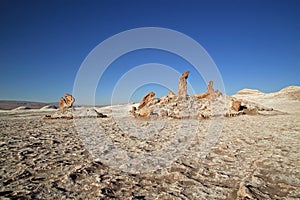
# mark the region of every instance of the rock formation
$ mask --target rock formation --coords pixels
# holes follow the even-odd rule
[[[209,83],[206,89],[207,89],[207,91],[211,96],[214,92],[213,85],[213,81],[209,81]]]
[[[148,103],[152,100],[155,95],[155,93],[154,92],[150,92],[144,96],[139,106],[138,107],[139,111],[141,109]]]
[[[232,104],[232,109],[236,111],[236,112],[240,111],[241,105],[241,101],[233,101]]]
[[[187,71],[182,74],[179,80],[178,95],[175,95],[171,90],[169,94],[160,98],[154,98],[154,92],[151,92],[145,95],[137,109],[133,107],[130,113],[135,117],[144,117],[151,118],[164,117],[168,117],[176,119],[187,119],[191,118],[204,119],[210,118],[214,116],[226,116],[230,117],[235,116],[246,114],[250,115],[259,114],[266,111],[272,111],[272,108],[267,108],[254,103],[249,102],[230,97],[218,91],[213,89],[213,81],[209,81],[206,92],[202,94],[198,94],[194,96],[188,96],[186,89],[186,82],[190,71]]]
[[[72,107],[74,102],[75,102],[75,98],[71,95],[69,94],[65,94],[65,97],[66,103],[68,107]]]
[[[208,83],[206,90],[207,90],[205,93],[201,94],[196,94],[195,96],[200,99],[203,98],[213,98],[215,97],[215,93],[216,93],[213,88],[213,81],[209,81],[209,85]]]
[[[78,110],[73,108],[73,103],[75,102],[75,98],[71,95],[69,94],[65,94],[64,96],[65,98],[62,97],[60,98],[59,109],[58,111],[50,115],[46,115],[42,118],[47,119],[65,119],[84,118],[103,118],[108,116],[98,112],[96,109],[90,108],[82,108],[78,109]]]
[[[65,94],[64,97],[66,98],[60,97],[59,109],[62,110],[67,109],[65,108],[70,108],[72,107],[74,102],[75,102],[75,98],[71,95],[69,94]]]
[[[59,108],[59,109],[63,109],[67,107],[67,105],[66,100],[62,97],[60,97]]]
[[[139,106],[138,105],[138,110],[133,106],[131,111],[130,112],[133,116],[146,117],[148,118],[150,115],[150,110],[148,109],[150,102],[154,100],[154,104],[157,100],[158,99],[152,98],[156,95],[155,94],[154,92],[150,92],[144,96]]]
[[[146,108],[144,108],[139,111],[139,115],[140,117],[144,117],[149,118],[150,116],[150,110]]]
[[[182,74],[179,80],[178,91],[178,95],[181,97],[185,97],[187,94],[187,80],[189,73],[189,71],[187,71],[183,73]]]

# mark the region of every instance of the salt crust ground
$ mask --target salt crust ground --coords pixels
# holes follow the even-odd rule
[[[243,94],[236,96],[285,112],[285,114],[270,116],[241,116],[225,119],[221,135],[214,146],[204,159],[196,158],[194,149],[197,143],[202,141],[203,136],[198,134],[193,144],[185,151],[183,155],[166,168],[147,173],[135,174],[114,169],[106,165],[99,159],[95,160],[82,142],[74,124],[73,120],[42,120],[43,115],[54,112],[37,110],[11,111],[0,112],[0,128],[1,132],[0,143],[0,199],[11,198],[40,199],[181,199],[247,199],[300,199],[300,101],[281,98],[271,98],[254,94],[250,95]],[[147,142],[147,138],[133,137],[120,131],[111,116],[112,107],[96,108],[110,117],[97,119],[100,126],[106,130],[117,146],[133,152],[151,151],[161,148],[173,133],[170,133]],[[200,123],[201,131],[205,132],[209,124],[209,120],[205,120]],[[122,110],[130,110],[130,106],[126,107],[122,106]]]

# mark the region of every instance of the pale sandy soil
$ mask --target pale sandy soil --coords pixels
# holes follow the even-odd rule
[[[197,145],[203,141],[203,135],[207,130],[211,120],[203,120],[198,123],[199,128],[191,146],[184,153],[169,166],[151,172],[135,174],[126,172],[112,168],[99,159],[95,160],[84,144],[81,136],[77,131],[73,120],[60,119],[50,120],[43,120],[41,116],[55,112],[51,111],[26,110],[22,111],[0,112],[0,187],[0,198],[23,199],[248,199],[300,199],[300,113],[299,108],[300,101],[281,98],[280,100],[265,97],[261,98],[255,97],[250,98],[244,95],[245,99],[256,101],[268,107],[272,107],[285,113],[277,115],[265,116],[261,115],[249,116],[245,115],[225,119],[222,132],[216,143],[204,158],[196,157]],[[149,138],[127,133],[124,134],[112,117],[111,107],[104,107],[96,110],[108,115],[108,118],[97,118],[95,124],[105,130],[116,145],[128,151],[135,152],[150,152],[161,148],[172,136],[171,128],[167,126],[163,127],[160,137],[155,136]],[[127,115],[130,107],[119,106],[119,116]],[[136,123],[145,124],[150,122],[141,120]],[[173,121],[174,126],[179,122]]]

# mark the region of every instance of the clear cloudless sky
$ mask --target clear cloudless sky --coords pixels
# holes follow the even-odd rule
[[[244,88],[258,89],[264,92],[270,92],[277,91],[289,85],[300,85],[300,0],[237,0],[187,1],[165,0],[102,0],[98,1],[70,0],[25,0],[0,0],[0,99],[7,100],[27,100],[32,101],[55,102],[66,93],[72,93],[74,81],[78,70],[87,55],[100,43],[106,39],[120,32],[139,27],[162,27],[171,29],[184,33],[202,45],[210,55],[216,64],[222,76],[227,94],[231,95]],[[108,104],[113,87],[122,75],[135,66],[147,63],[161,63],[172,67],[181,73],[190,68],[186,62],[175,55],[161,51],[148,49],[130,53],[119,58],[109,67],[100,81],[96,95],[97,104]],[[137,90],[136,99],[140,98],[149,90],[155,90],[159,97],[169,90],[153,84],[153,88],[146,86]],[[201,77],[191,73],[189,80],[197,92],[204,92],[205,84]],[[124,101],[120,96],[120,102]]]

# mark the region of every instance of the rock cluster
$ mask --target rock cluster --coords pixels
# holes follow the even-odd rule
[[[260,114],[260,111],[271,111],[274,109],[264,107],[257,104],[242,100],[237,99],[223,94],[217,90],[213,90],[213,81],[209,81],[206,92],[202,94],[197,94],[193,96],[189,96],[187,93],[186,83],[189,75],[189,71],[185,71],[179,79],[178,94],[174,94],[171,90],[168,95],[164,96],[161,98],[154,98],[155,94],[154,92],[150,92],[144,96],[138,108],[134,107],[130,111],[133,116],[138,117],[154,118],[161,117],[168,117],[177,119],[198,118],[209,118],[215,116],[225,116],[230,117],[245,114]]]
[[[59,110],[54,113],[50,115],[46,115],[42,118],[45,119],[65,119],[84,118],[102,118],[107,117],[107,116],[99,112],[95,109],[89,108],[85,108],[75,109],[73,106],[74,101],[75,103],[75,99],[72,95],[68,94],[65,94],[65,100],[62,96],[60,99],[59,108]]]

